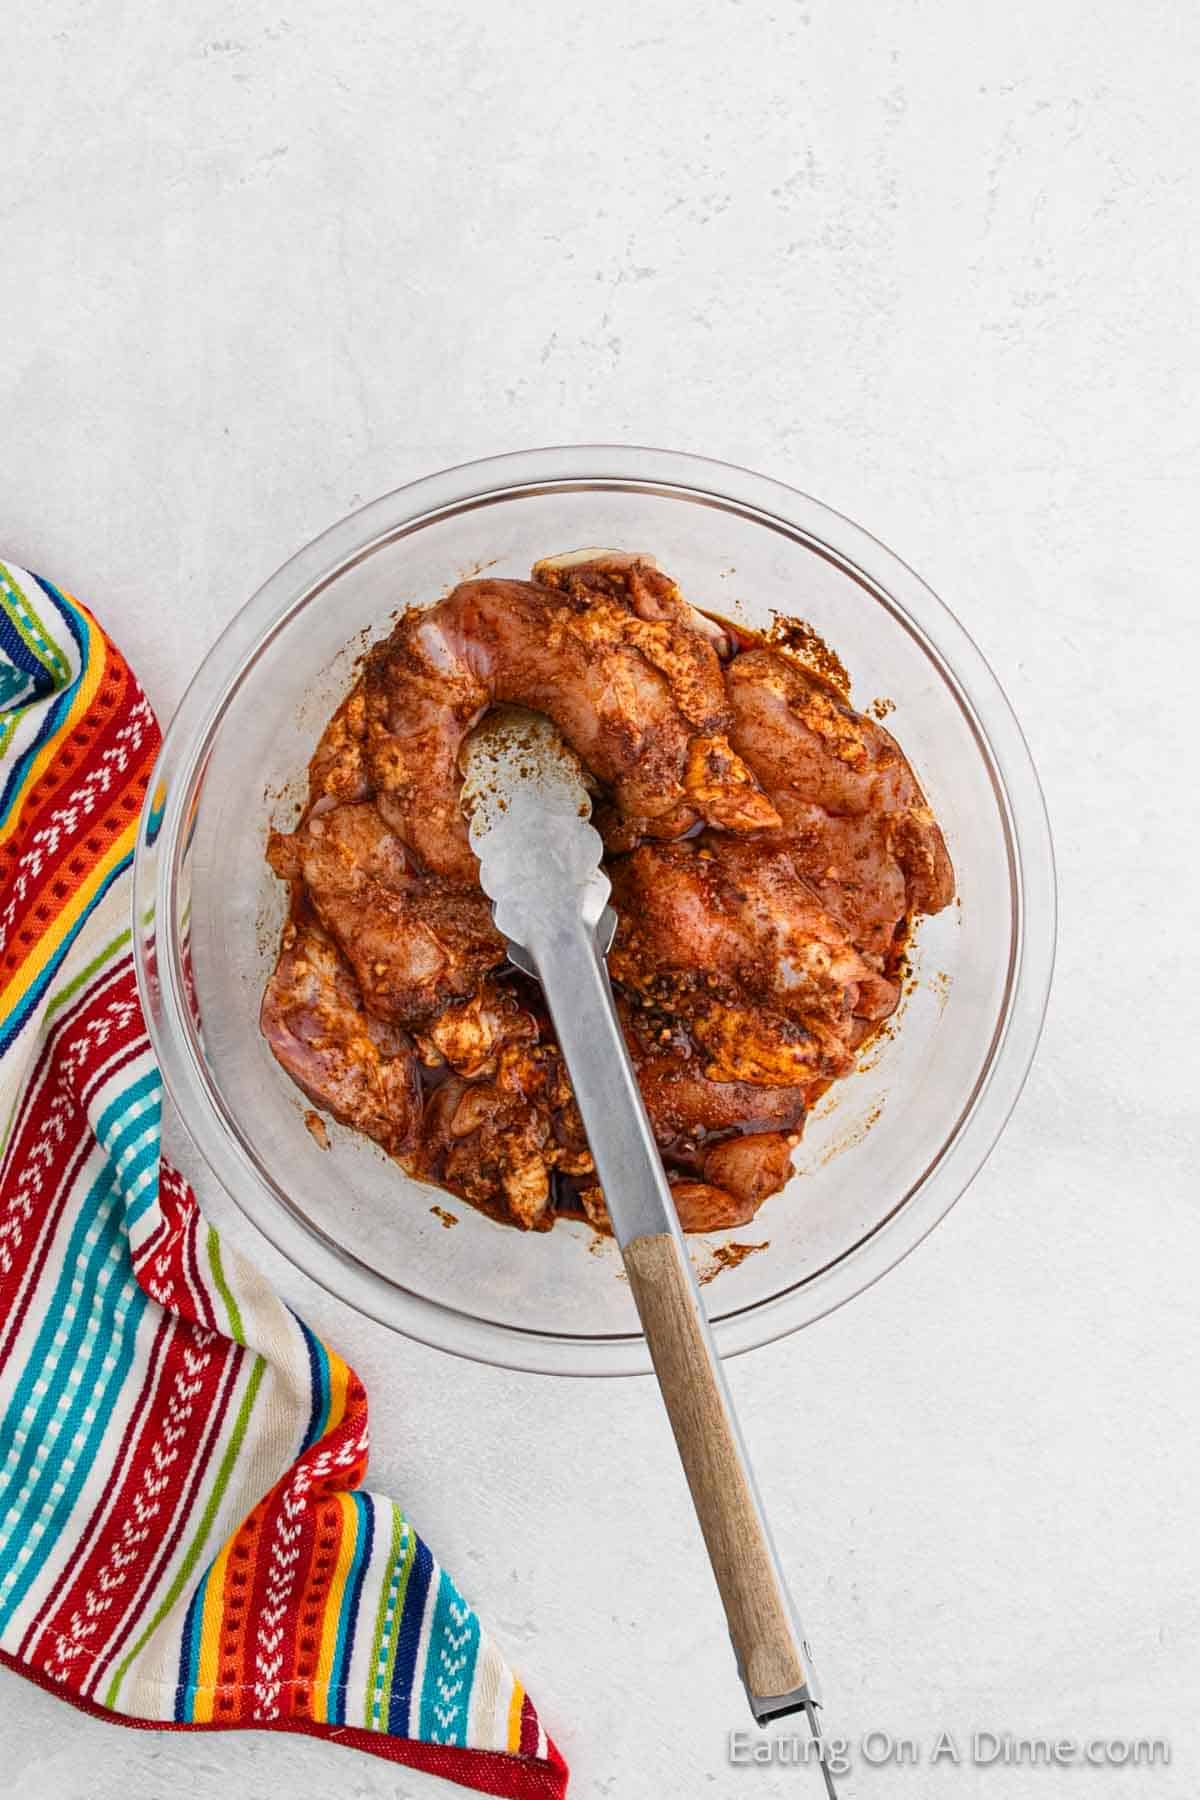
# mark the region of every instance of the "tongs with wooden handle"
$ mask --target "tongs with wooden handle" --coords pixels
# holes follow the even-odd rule
[[[616,923],[581,768],[553,726],[539,716],[507,709],[488,716],[467,747],[465,796],[482,883],[513,961],[541,984],[564,1058],[722,1600],[742,1681],[758,1724],[804,1710],[817,1739],[816,1688],[809,1652],[794,1613],[752,1475],[650,1124],[615,1011],[605,960]],[[821,1762],[829,1794],[834,1791],[825,1761]]]

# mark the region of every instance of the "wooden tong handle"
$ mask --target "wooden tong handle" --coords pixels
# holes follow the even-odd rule
[[[623,1248],[625,1265],[726,1614],[732,1641],[748,1691],[756,1696],[779,1696],[803,1687],[807,1679],[794,1624],[777,1579],[775,1562],[743,1463],[733,1425],[710,1354],[695,1288],[674,1236],[664,1233],[633,1238]]]

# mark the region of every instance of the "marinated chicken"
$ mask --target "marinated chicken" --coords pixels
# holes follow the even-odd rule
[[[293,833],[272,833],[266,855],[292,896],[278,961],[264,996],[260,1025],[276,1058],[314,1104],[380,1143],[406,1170],[523,1229],[547,1229],[564,1213],[608,1223],[571,1085],[537,986],[510,964],[481,889],[461,805],[463,741],[492,703],[515,702],[549,715],[590,771],[619,925],[609,961],[620,1019],[685,1231],[713,1231],[743,1224],[786,1182],[807,1111],[897,1007],[903,950],[915,916],[939,911],[953,899],[954,876],[941,832],[895,739],[792,653],[697,612],[650,558],[594,552],[537,563],[530,581],[469,579],[432,607],[410,609],[367,657],[358,683],[330,720],[310,765],[308,805]]]

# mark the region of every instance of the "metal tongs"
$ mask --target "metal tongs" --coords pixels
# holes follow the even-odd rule
[[[741,1679],[757,1724],[804,1711],[820,1751],[817,1688],[809,1651],[789,1597],[748,1461],[652,1131],[615,1012],[605,959],[617,925],[582,767],[549,719],[514,707],[490,712],[466,745],[464,798],[481,881],[514,964],[540,982],[567,1067],[725,1611]],[[835,1792],[823,1751],[821,1765],[828,1794]]]

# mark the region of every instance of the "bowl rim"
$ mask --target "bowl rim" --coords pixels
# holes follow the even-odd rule
[[[178,931],[160,942],[156,920],[175,920],[181,850],[186,847],[196,789],[216,730],[236,687],[294,613],[357,562],[436,519],[531,493],[606,488],[678,495],[736,511],[822,555],[870,591],[922,645],[964,712],[989,771],[1006,839],[1015,907],[1006,1003],[981,1074],[955,1128],[915,1184],[868,1233],[834,1261],[774,1295],[712,1319],[720,1354],[741,1354],[821,1318],[865,1290],[911,1253],[963,1193],[993,1149],[1023,1088],[1042,1029],[1053,972],[1057,913],[1053,844],[1042,790],[1024,735],[995,673],[956,616],[908,565],[853,521],[798,490],[745,468],[686,453],[620,445],[578,445],[519,451],[452,466],[393,490],[338,521],[292,556],[245,602],[208,652],[165,731],[140,822],[134,858],[134,958],[139,991],[166,1090],[201,1157],[247,1219],[286,1259],[351,1307],[423,1343],[475,1360],[536,1373],[607,1375],[649,1372],[649,1356],[640,1333],[581,1337],[527,1330],[476,1316],[400,1286],[348,1252],[291,1203],[234,1130],[204,1066],[186,999],[187,982]]]

